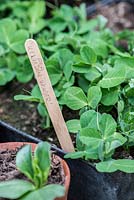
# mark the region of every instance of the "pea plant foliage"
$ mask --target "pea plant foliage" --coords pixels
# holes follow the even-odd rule
[[[69,154],[65,157],[78,158],[84,158],[95,163],[97,170],[101,171],[112,172],[118,170],[130,173],[134,171],[134,160],[130,160],[121,156],[124,151],[131,155],[131,151],[134,145],[134,60],[134,31],[127,29],[114,34],[107,26],[107,19],[103,16],[95,16],[97,18],[87,19],[86,7],[84,3],[79,7],[71,7],[67,5],[63,5],[59,8],[54,8],[52,12],[52,16],[43,23],[43,17],[46,12],[45,8],[38,16],[36,9],[43,6],[39,4],[37,7],[33,4],[35,11],[34,21],[31,17],[31,8],[27,5],[21,4],[28,9],[26,23],[19,23],[19,27],[26,28],[29,20],[33,20],[28,32],[33,34],[41,49],[44,60],[58,101],[62,109],[66,107],[77,114],[77,119],[72,114],[72,119],[66,122],[70,133],[76,134],[76,153]],[[15,100],[34,101],[38,103],[37,108],[44,121],[43,127],[48,129],[51,125],[48,113],[37,85],[35,85],[31,92],[14,96]],[[8,61],[11,60],[10,54],[15,57],[16,53],[23,52],[23,49],[15,45],[12,38],[7,42],[6,38],[2,38],[1,44]],[[16,76],[18,80],[23,77],[24,67],[29,66],[26,58],[23,54],[20,58],[22,68],[19,68],[19,73],[9,69],[8,73],[6,77],[10,80]],[[17,30],[20,28],[13,26],[19,35],[23,34],[23,38],[27,37],[27,30]],[[17,14],[20,19],[20,13],[24,17],[24,12],[18,13],[12,6],[12,17]],[[31,80],[32,74],[30,67],[28,67],[27,80]],[[7,73],[7,69],[1,67],[2,72]],[[118,151],[120,152],[119,158],[115,158]],[[122,40],[125,41],[126,46],[122,46]],[[34,29],[35,24],[40,25]],[[26,61],[27,65],[23,65]],[[37,21],[38,23],[33,23]]]
[[[53,200],[57,197],[61,197],[64,196],[64,187],[60,185],[56,184],[47,184],[48,177],[50,172],[51,161],[50,150],[50,144],[46,142],[40,142],[37,146],[34,152],[34,153],[33,157],[32,154],[31,145],[26,145],[19,150],[16,157],[16,166],[20,172],[24,174],[27,178],[27,180],[17,179],[6,181],[0,182],[0,197],[5,198],[11,199],[32,200],[36,199],[41,200],[45,199],[49,200]]]

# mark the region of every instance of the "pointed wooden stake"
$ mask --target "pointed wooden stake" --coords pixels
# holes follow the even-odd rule
[[[58,103],[54,92],[48,75],[45,65],[38,46],[35,40],[31,39],[28,39],[25,44],[25,47],[32,66],[34,73],[38,83],[40,89],[46,106],[49,114],[56,133],[61,146],[65,152],[74,152],[74,148],[70,135],[68,131],[62,114]]]

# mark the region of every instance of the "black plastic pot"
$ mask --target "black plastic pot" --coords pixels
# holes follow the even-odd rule
[[[7,142],[13,142],[11,141],[18,142],[26,142],[24,141],[38,143],[40,140],[23,132],[18,130],[14,128],[8,124],[4,122],[0,121],[0,143]]]
[[[0,121],[0,143],[9,142],[32,142],[37,143],[41,141],[41,140],[28,134],[17,129],[6,123],[2,121]],[[54,145],[52,145],[52,150],[57,151],[58,155],[61,155],[59,156],[63,157],[64,153],[61,149],[58,148]]]
[[[120,172],[112,173],[101,173],[97,172],[94,166],[84,161],[80,160],[74,160],[68,159],[66,160],[70,168],[71,174],[71,183],[68,198],[68,200],[134,200],[134,174],[128,174]],[[40,140],[25,133],[20,131],[5,123],[0,121],[0,142],[10,142],[14,141],[33,142],[37,143],[42,140]],[[65,153],[60,149],[53,145],[52,146],[52,150],[56,152],[58,156],[64,157]]]

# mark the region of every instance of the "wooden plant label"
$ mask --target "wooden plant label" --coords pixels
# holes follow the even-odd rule
[[[25,44],[25,47],[32,66],[35,76],[37,81],[44,100],[46,106],[49,114],[56,133],[60,144],[62,148],[65,152],[74,152],[74,147],[69,133],[66,125],[61,111],[57,100],[50,81],[45,65],[38,46],[35,40],[31,39],[28,39]]]

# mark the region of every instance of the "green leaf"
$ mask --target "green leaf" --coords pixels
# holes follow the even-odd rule
[[[20,197],[28,192],[29,192],[35,189],[34,185],[31,183],[23,180],[19,180],[15,179],[17,180],[6,181],[0,182],[0,197],[5,198],[13,199],[17,199],[20,198]]]
[[[82,129],[81,129],[80,133],[80,137],[79,138],[81,142],[91,148],[98,148],[102,140],[100,133],[95,129],[92,129],[87,127]]]
[[[101,76],[100,72],[94,67],[91,68],[90,67],[88,73],[84,74],[84,76],[88,81],[92,81],[90,82],[97,81],[95,80],[101,77]]]
[[[5,55],[5,54],[9,52],[8,46],[6,44],[2,44],[1,42],[0,47],[0,55],[1,57]],[[4,61],[0,61],[3,62],[5,61],[2,59]],[[2,63],[0,63],[0,64],[1,64]]]
[[[93,110],[90,110],[85,112],[81,115],[80,119],[80,123],[82,128],[85,128],[86,127],[98,129],[98,126],[100,119],[101,116],[100,113],[98,113]]]
[[[32,1],[32,5],[29,7],[28,14],[30,19],[29,28],[28,26],[30,33],[35,34],[42,30],[46,25],[46,20],[42,19],[42,18],[44,15],[46,10],[45,1],[37,1],[39,2],[34,1],[33,3]]]
[[[122,146],[127,140],[127,138],[123,136],[119,133],[115,132],[114,134],[110,136],[107,140],[108,144],[110,141],[110,146],[108,148],[108,152],[106,153],[108,153],[113,150],[119,147],[120,146]]]
[[[42,30],[47,24],[45,20],[43,19],[38,19],[37,21],[33,21],[30,23],[28,29],[29,27],[29,32],[32,34],[36,34]]]
[[[74,119],[72,120],[70,120],[66,122],[67,127],[69,131],[69,132],[74,133],[78,133],[78,132],[81,128],[80,124],[80,120]]]
[[[89,137],[93,137],[101,139],[101,134],[96,130],[98,129],[86,127],[84,129],[83,127],[80,131],[80,138],[82,136]]]
[[[65,65],[63,71],[66,79],[69,81],[70,78],[72,73],[72,61],[68,61]]]
[[[2,68],[1,70],[0,68],[0,85],[2,86],[11,81],[15,76],[15,75],[14,71],[9,70],[11,69]]]
[[[69,80],[63,85],[63,89],[65,89],[73,85],[75,81],[75,77],[73,76],[71,76],[70,79],[71,80]]]
[[[88,105],[91,107],[95,109],[100,101],[102,96],[102,94],[101,90],[99,86],[93,86],[89,88],[88,91]]]
[[[86,94],[89,88],[89,81],[87,81],[82,75],[78,77],[78,85]]]
[[[20,66],[19,58],[18,57],[13,51],[10,51],[6,56],[5,58],[9,69],[12,70],[18,71],[19,70],[18,67],[19,66]],[[19,69],[20,68],[22,67],[19,67]]]
[[[45,1],[37,1],[39,2],[36,1],[31,3],[33,4],[29,7],[28,14],[32,22],[37,22],[35,21],[42,17],[44,16],[46,7],[45,6]]]
[[[37,146],[35,150],[34,157],[35,160],[36,158],[36,162],[44,175],[44,182],[46,182],[49,174],[51,162],[51,158],[50,151],[51,145],[49,143],[45,142],[40,142]]]
[[[91,19],[87,21],[86,20],[81,22],[80,26],[78,30],[77,34],[82,34],[88,32],[92,30],[96,27],[97,27],[98,23],[96,19]]]
[[[80,7],[76,7],[74,8],[77,15],[79,16],[82,21],[85,21],[87,18],[86,4],[85,3],[82,3],[80,4]],[[89,20],[89,21],[92,21],[92,20]],[[93,20],[95,20],[93,19]]]
[[[91,149],[90,145],[89,147],[86,146],[85,154],[85,158],[86,160],[91,159],[95,159],[95,160],[99,158],[98,153],[98,146],[97,149],[94,145]],[[100,144],[102,142],[99,142],[99,146]]]
[[[33,71],[31,66],[28,60],[26,59],[22,60],[22,61],[18,63],[19,67],[17,67],[17,63],[14,67],[16,71],[16,77],[19,82],[24,83],[29,82],[33,77]],[[13,57],[12,59],[14,60]],[[18,59],[17,61],[19,61]]]
[[[99,125],[100,130],[104,138],[106,138],[112,135],[113,135],[116,130],[117,125],[115,121],[111,115],[107,114],[104,113],[101,118]]]
[[[37,109],[40,115],[44,118],[49,115],[48,114],[48,113],[46,108],[44,104],[43,103],[39,103]]]
[[[98,171],[103,172],[114,172],[118,170],[128,173],[134,173],[134,160],[124,159],[120,159],[118,160],[113,160],[101,162],[96,164],[96,167]]]
[[[134,58],[132,57],[118,57],[120,58],[116,59],[115,63],[115,67],[119,66],[126,67],[134,68]]]
[[[14,98],[14,100],[21,100],[35,102],[40,102],[40,100],[39,99],[29,95],[15,95]]]
[[[73,71],[79,73],[88,73],[90,70],[90,66],[91,68],[90,64],[86,63],[82,61],[76,63],[74,63],[72,67]]]
[[[118,85],[119,85],[125,81],[126,76],[126,72],[125,68],[120,67],[118,68],[114,68],[107,73],[99,83],[99,86],[103,88],[109,88],[114,87]]]
[[[84,93],[81,88],[77,87],[71,87],[67,89],[64,95],[66,105],[73,110],[77,110],[87,105],[87,98],[85,94]]]
[[[56,69],[55,66],[47,68],[48,70],[49,75],[51,82],[51,83],[53,86],[57,84],[61,79],[62,77],[62,72]]]
[[[96,41],[95,43],[92,39],[89,43],[91,47],[92,47],[95,52],[97,56],[101,56],[102,58],[106,58],[108,56],[108,52],[107,43],[101,39],[97,38],[96,37]]]
[[[48,73],[51,81],[52,85],[56,85],[61,79],[63,74],[62,70],[60,68],[58,58],[51,57],[53,58],[49,58],[49,60],[47,60],[46,64]]]
[[[24,43],[25,41],[29,36],[28,32],[25,30],[21,30],[21,29],[16,31],[16,25],[14,21],[8,18],[6,18],[0,21],[0,23],[1,30],[0,31],[0,42],[2,43],[6,43],[9,47],[10,48],[17,53],[21,54],[24,53],[25,53]]]
[[[27,73],[23,71],[19,72],[21,71],[17,72],[16,76],[17,80],[21,83],[26,83],[30,81],[33,77],[33,72],[30,72],[30,71]]]
[[[3,43],[7,43],[5,44],[9,45],[11,37],[13,36],[16,31],[16,25],[14,21],[9,18],[4,18],[6,19],[2,19],[0,22],[0,42]]]
[[[55,197],[60,197],[64,196],[65,192],[65,190],[63,186],[55,184],[50,184],[52,185],[48,185],[42,188],[35,191],[31,192],[25,196],[20,199],[21,200],[31,200],[35,199],[40,200],[44,199],[44,196],[46,200],[54,200],[57,198]]]
[[[118,113],[121,113],[124,109],[124,105],[125,107],[124,102],[125,101],[121,100],[119,101],[118,102],[117,107]]]
[[[82,136],[86,137],[89,137],[101,139],[101,135],[96,129],[87,127],[86,128],[82,128],[80,131],[80,137],[84,137]],[[85,142],[86,144],[86,141]],[[90,142],[90,141],[89,140],[89,142]]]
[[[28,39],[29,35],[27,31],[25,30],[20,30],[16,31],[12,36],[9,37],[11,37],[9,47],[15,52],[19,54],[21,54],[25,53],[24,42],[25,44],[26,39]]]
[[[22,147],[18,152],[16,156],[16,165],[19,170],[32,180],[33,180],[34,174],[32,160],[32,155],[31,146],[29,145],[25,145],[27,146]]]
[[[36,84],[32,90],[31,95],[36,98],[39,99],[43,100],[43,98],[38,85]]]
[[[85,156],[85,152],[83,151],[79,151],[77,152],[69,153],[64,156],[64,158],[69,158],[74,159],[83,158]]]
[[[80,54],[83,60],[88,63],[93,64],[96,62],[97,58],[96,54],[95,54],[94,50],[87,45],[83,46],[80,50]]]
[[[107,106],[114,105],[117,103],[119,94],[119,89],[115,87],[114,88],[106,89],[102,89],[102,97],[101,102],[102,104]]]
[[[67,24],[68,23],[63,20],[64,19],[58,18],[52,18],[48,21],[48,25],[52,31],[58,33],[62,31],[66,28]]]
[[[60,49],[58,52],[58,56],[61,68],[64,69],[64,68],[68,62],[72,61],[73,60],[73,56],[72,52],[68,49],[62,48],[64,49]]]
[[[134,58],[132,57],[123,57],[119,58],[115,60],[115,64],[114,67],[117,67],[122,66],[122,68],[126,69],[126,78],[129,79],[134,78]]]
[[[108,19],[102,15],[99,15],[98,18],[100,28],[103,29],[106,25],[108,21]]]

